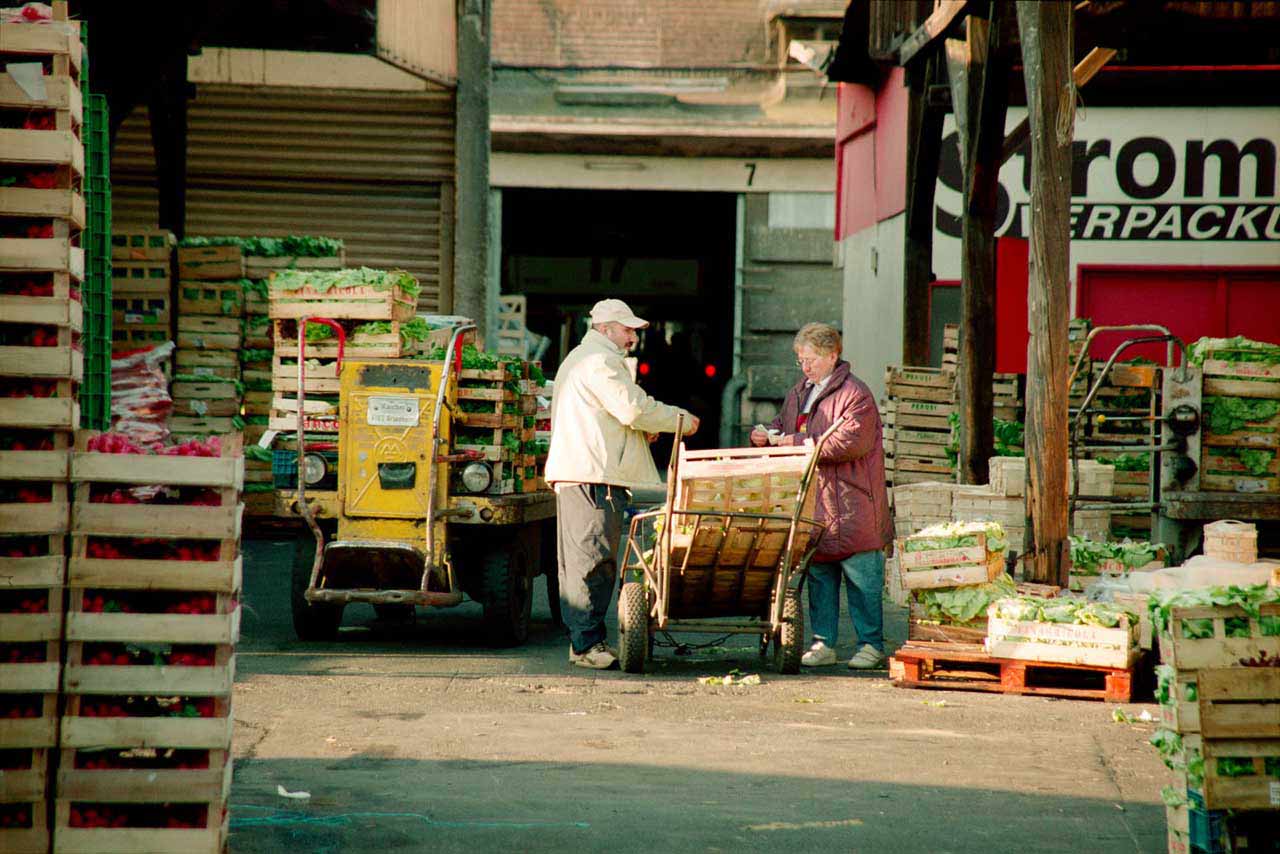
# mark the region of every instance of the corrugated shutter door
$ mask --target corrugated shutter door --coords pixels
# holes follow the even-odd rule
[[[452,94],[273,89],[202,85],[189,108],[187,235],[260,235],[317,234],[345,240],[349,265],[407,269],[422,281],[421,305],[427,310],[438,309],[442,261],[448,267],[448,224],[441,221],[441,191],[452,193],[454,123]],[[112,163],[114,221],[121,227],[154,225],[158,218],[150,130],[145,108],[137,109],[119,131]]]

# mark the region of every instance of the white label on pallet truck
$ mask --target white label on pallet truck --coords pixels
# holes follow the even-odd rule
[[[417,426],[419,422],[419,405],[417,397],[401,396],[380,396],[368,398],[367,423],[372,426],[403,426],[410,427]]]

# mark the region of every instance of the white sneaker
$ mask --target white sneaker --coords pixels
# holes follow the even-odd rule
[[[617,665],[617,656],[603,641],[596,644],[583,653],[576,653],[570,647],[569,662],[577,666],[591,669],[606,670]]]
[[[853,669],[877,669],[882,667],[885,659],[882,653],[870,645],[863,645],[848,662],[848,668]]]
[[[801,665],[808,667],[828,666],[837,663],[837,656],[835,650],[829,647],[822,640],[816,640],[812,645],[809,650],[804,653],[801,659]]]

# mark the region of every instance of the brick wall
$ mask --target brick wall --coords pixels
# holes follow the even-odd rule
[[[768,3],[763,0],[494,0],[492,54],[494,65],[583,67],[614,66],[669,68],[754,64],[766,61],[766,17]]]

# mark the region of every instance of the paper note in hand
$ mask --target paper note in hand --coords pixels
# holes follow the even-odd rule
[[[782,431],[766,427],[764,424],[757,424],[755,427],[756,430],[766,433],[769,445],[774,446],[778,445],[783,435]]]

